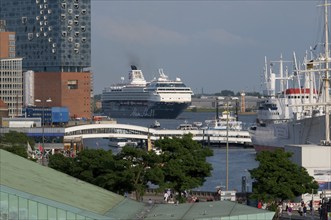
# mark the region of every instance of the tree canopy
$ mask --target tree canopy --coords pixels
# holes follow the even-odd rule
[[[206,158],[213,155],[213,151],[208,148],[205,148],[200,144],[192,139],[192,135],[188,134],[183,136],[182,138],[166,138],[156,141],[155,146],[163,151],[161,155],[163,167],[162,167],[164,174],[164,185],[161,186],[164,188],[171,188],[178,192],[179,199],[177,200],[182,201],[181,194],[183,191],[188,190],[204,185],[203,184],[206,180],[205,178],[211,175],[212,165],[207,162]]]
[[[27,143],[28,143],[32,146],[34,146],[34,141],[33,139],[29,137],[24,133],[13,131],[9,131],[9,133],[5,133],[1,135],[0,136],[0,149],[4,149],[5,150],[18,155],[25,158],[28,158],[27,149]]]
[[[185,190],[190,190],[196,187],[203,185],[206,177],[211,175],[212,165],[206,162],[206,157],[213,155],[213,151],[208,148],[203,148],[202,145],[192,140],[192,135],[186,135],[182,138],[167,138],[156,141],[155,146],[163,151],[159,156],[153,151],[147,151],[144,149],[126,146],[115,156],[111,150],[107,151],[100,149],[96,150],[92,149],[86,149],[78,153],[76,158],[67,158],[59,154],[51,155],[49,161],[49,166],[67,174],[114,192],[122,194],[129,192],[135,191],[137,201],[141,198],[148,187],[148,182],[159,186],[159,191],[168,188],[174,189],[179,194]]]
[[[219,93],[215,93],[216,96],[235,96],[235,93],[231,90],[223,90]]]
[[[123,167],[123,171],[121,173],[125,175],[130,177],[129,183],[136,192],[136,198],[138,202],[143,195],[148,187],[148,182],[158,185],[162,185],[164,179],[163,172],[161,166],[161,162],[160,157],[158,157],[154,151],[147,151],[143,149],[139,148],[134,148],[129,146],[125,146],[120,153],[116,155],[117,161],[121,163]]]
[[[253,192],[252,197],[259,200],[272,202],[273,201],[275,202],[279,200],[281,201],[290,199],[291,200],[298,196],[305,193],[309,193],[314,190],[318,189],[318,183],[310,176],[305,168],[297,165],[290,161],[290,157],[292,156],[292,153],[284,151],[280,149],[273,151],[263,151],[257,154],[256,161],[259,161],[259,166],[256,168],[249,171],[251,175],[255,182],[253,184]]]
[[[68,174],[82,180],[93,184],[114,192],[121,194],[134,191],[136,192],[136,199],[139,200],[144,193],[148,186],[147,183],[162,184],[163,180],[163,173],[160,164],[160,158],[153,152],[148,152],[142,149],[125,146],[118,155],[113,155],[111,150],[107,151],[100,149],[87,149],[78,153],[76,158],[71,158],[65,157],[61,154],[57,154],[50,156],[49,165],[52,168]]]
[[[82,180],[101,187],[121,194],[127,191],[133,190],[133,186],[129,184],[131,176],[127,176],[127,173],[123,172],[125,170],[122,164],[116,161],[113,154],[111,150],[107,151],[100,149],[85,149],[77,154],[77,157],[73,158],[69,158],[59,154],[52,155],[49,159],[49,167],[60,171],[68,174]]]

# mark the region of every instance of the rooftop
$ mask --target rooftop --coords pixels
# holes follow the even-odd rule
[[[272,219],[274,212],[267,211],[228,201],[202,202],[198,203],[172,204],[150,204],[141,202],[137,202],[133,200],[82,181],[47,167],[0,149],[0,191],[8,194],[13,195],[44,204],[86,217],[89,219],[135,219],[139,218],[152,219],[229,219],[229,217],[237,219],[254,219],[258,220],[267,219]],[[9,207],[4,207],[12,210],[9,202]]]

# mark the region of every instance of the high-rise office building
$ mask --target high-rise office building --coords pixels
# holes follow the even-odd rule
[[[22,112],[23,96],[23,87],[22,80],[23,82],[22,73],[22,58],[15,58],[15,32],[8,32],[6,29],[6,22],[0,19],[0,99],[5,103],[8,108],[8,116],[13,117],[17,116],[21,116]]]
[[[43,100],[51,98],[53,106],[61,106],[68,107],[71,116],[84,117],[90,118],[91,114],[92,75],[88,68],[91,64],[91,5],[90,0],[0,0],[0,19],[5,20],[7,25],[7,29],[16,33],[16,57],[23,57],[23,71],[33,70],[35,74],[34,98]]]
[[[22,58],[0,58],[0,98],[3,102],[7,104],[9,112],[9,117],[14,117],[21,116],[22,112],[23,98],[23,85],[22,80],[23,82],[22,71]]]

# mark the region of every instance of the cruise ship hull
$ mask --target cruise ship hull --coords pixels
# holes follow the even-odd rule
[[[191,104],[189,103],[162,102],[138,101],[109,101],[107,102],[103,102],[102,105],[105,106],[104,111],[105,114],[113,118],[145,118],[166,119],[175,119]]]
[[[325,140],[325,116],[319,116],[295,121],[291,121],[286,123],[277,123],[269,124],[265,126],[259,126],[255,129],[250,131],[253,145],[257,153],[263,150],[274,150],[278,148],[283,148],[287,145],[292,144],[320,144],[321,140]]]

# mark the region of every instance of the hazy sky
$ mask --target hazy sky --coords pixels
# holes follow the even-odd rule
[[[195,93],[214,93],[227,89],[235,91],[261,91],[261,78],[265,56],[271,60],[278,60],[282,53],[284,58],[291,61],[294,50],[301,61],[306,50],[322,40],[322,8],[317,6],[322,1],[308,0],[276,0],[272,1],[266,0],[254,1],[246,0],[238,1],[234,0],[224,1],[219,0],[207,1],[200,0],[190,1],[158,1],[92,0],[92,70],[94,74],[94,88],[95,94],[100,94],[104,88],[120,81],[121,77],[127,78],[131,63],[136,65],[143,71],[146,80],[150,80],[158,75],[158,69],[162,68],[169,78],[181,78],[187,86],[191,87]]]

